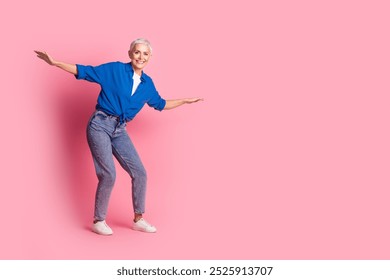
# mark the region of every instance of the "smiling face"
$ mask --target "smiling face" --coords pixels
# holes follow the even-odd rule
[[[129,58],[130,56],[132,66],[135,72],[139,75],[141,75],[143,69],[147,64],[150,58],[151,54],[151,52],[148,46],[144,44],[137,44],[130,50],[129,51]]]

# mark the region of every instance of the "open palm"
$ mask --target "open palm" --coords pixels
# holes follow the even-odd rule
[[[45,52],[39,51],[35,51],[35,52],[37,55],[37,57],[43,60],[49,64],[49,65],[53,65],[54,64],[54,60],[53,59],[50,55]]]
[[[203,98],[188,98],[187,100],[186,98],[186,103],[192,103],[200,101],[203,101]]]

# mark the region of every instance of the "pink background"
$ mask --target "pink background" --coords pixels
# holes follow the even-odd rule
[[[0,112],[2,121],[1,154],[0,259],[390,259],[389,186],[390,153],[389,110],[390,22],[388,1],[172,1],[107,1],[103,5],[97,1],[10,1],[1,9],[2,43],[2,104]],[[45,50],[56,58],[67,62],[96,65],[110,61],[128,61],[127,51],[130,41],[141,36],[150,39],[154,48],[154,55],[146,71],[153,79],[161,95],[168,99],[195,96],[205,97],[204,102],[160,113],[147,107],[128,125],[128,129],[149,173],[146,218],[158,227],[158,234],[144,234],[130,230],[132,214],[129,176],[118,166],[118,177],[109,208],[108,221],[115,233],[112,237],[99,236],[90,232],[96,178],[85,135],[85,127],[95,105],[99,86],[75,78],[38,60],[33,49]]]

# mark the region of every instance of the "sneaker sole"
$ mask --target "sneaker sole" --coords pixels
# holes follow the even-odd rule
[[[141,228],[133,227],[132,228],[133,230],[147,233],[156,233],[157,231],[158,230],[152,231],[147,231]]]
[[[112,233],[110,233],[106,234],[108,233],[103,233],[98,231],[94,229],[92,229],[92,233],[93,232],[97,234],[105,236],[110,236],[114,234]]]

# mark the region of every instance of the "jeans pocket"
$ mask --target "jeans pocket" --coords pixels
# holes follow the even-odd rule
[[[101,112],[97,111],[90,117],[90,118],[88,122],[88,126],[91,126],[93,124],[97,124],[101,122],[102,121],[106,120],[108,117],[108,116]]]
[[[109,116],[106,114],[102,112],[99,111],[94,114],[96,118],[99,118],[101,120],[106,120]]]

